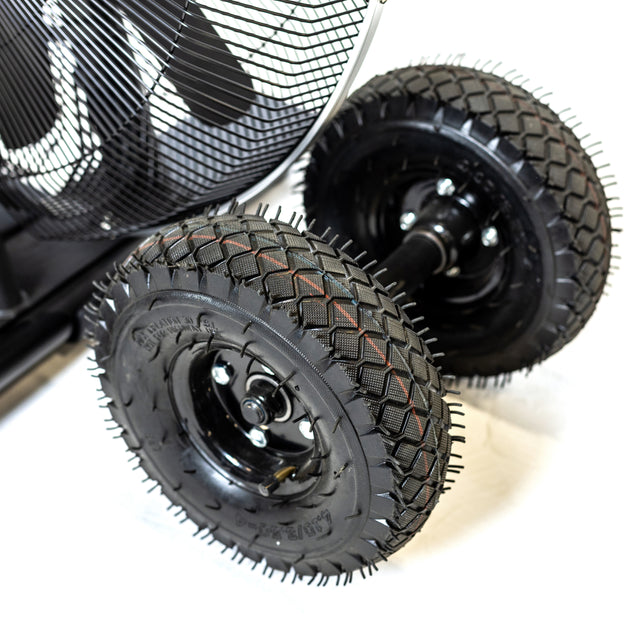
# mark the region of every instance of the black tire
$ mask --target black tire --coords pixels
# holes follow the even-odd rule
[[[476,239],[475,247],[459,265],[461,272],[425,277],[413,297],[444,352],[443,370],[461,376],[492,376],[530,367],[559,350],[577,335],[593,312],[605,284],[610,262],[611,230],[606,197],[591,160],[572,131],[552,111],[525,90],[485,71],[454,66],[420,66],[397,70],[372,80],[350,98],[314,148],[306,177],[305,204],[308,216],[355,240],[356,245],[381,262],[403,241],[399,222],[405,196],[415,183],[426,184],[425,197],[441,177],[452,178],[483,218],[477,225],[494,225],[500,244],[489,249]]]
[[[192,220],[152,236],[124,263],[105,287],[95,315],[93,339],[103,387],[114,420],[123,427],[123,437],[149,477],[158,482],[168,499],[183,510],[201,531],[259,564],[299,576],[331,576],[369,568],[407,542],[423,524],[442,493],[450,452],[450,410],[444,399],[446,392],[426,345],[414,332],[403,311],[390,300],[383,288],[351,259],[316,236],[278,221],[269,222],[258,216],[225,216]],[[256,448],[239,430],[248,426],[239,398],[254,377],[266,379],[279,405],[269,408],[272,428],[266,448]],[[298,470],[267,496],[263,481],[290,463]],[[312,438],[302,441],[295,427],[303,415],[312,423]]]

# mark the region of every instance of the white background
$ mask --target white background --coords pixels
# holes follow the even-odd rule
[[[590,324],[574,342],[527,377],[518,375],[506,390],[464,390],[468,444],[464,448],[466,470],[417,538],[385,564],[371,580],[355,579],[351,586],[319,588],[268,580],[190,535],[193,529],[171,517],[160,494],[147,495],[141,474],[129,471],[122,444],[103,428],[106,413],[97,407],[95,387],[81,348],[65,358],[57,356],[0,398],[0,638],[207,637],[313,638],[360,637],[495,638],[638,637],[638,464],[640,423],[637,412],[638,340],[636,331],[638,278],[638,136],[637,19],[630,3],[614,0],[601,5],[539,0],[535,3],[407,0],[391,0],[359,80],[426,57],[464,53],[467,64],[504,61],[498,72],[515,68],[530,79],[529,89],[541,86],[553,91],[550,101],[557,111],[569,105],[585,124],[578,131],[604,143],[596,164],[609,162],[620,186],[611,190],[624,206],[624,234],[616,236],[621,266]],[[284,185],[269,200],[292,202]]]

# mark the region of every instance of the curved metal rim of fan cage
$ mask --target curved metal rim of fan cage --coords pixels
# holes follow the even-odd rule
[[[324,126],[337,112],[348,95],[352,84],[363,62],[376,31],[386,0],[372,0],[364,20],[352,55],[330,99],[324,107],[314,124],[285,160],[279,164],[277,168],[260,181],[242,193],[226,203],[220,205],[220,212],[227,210],[235,203],[241,204],[246,203],[256,198],[277,182],[318,138]],[[192,204],[196,207],[210,205],[210,198],[206,196]]]

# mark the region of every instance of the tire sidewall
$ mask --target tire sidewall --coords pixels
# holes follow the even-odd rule
[[[296,326],[285,312],[266,304],[263,296],[247,286],[231,286],[228,278],[214,274],[191,274],[181,283],[172,283],[182,290],[163,290],[161,283],[167,279],[167,267],[155,266],[146,273],[141,291],[139,286],[123,312],[118,317],[111,334],[107,372],[114,385],[115,402],[124,408],[123,422],[142,453],[143,464],[150,475],[160,481],[169,499],[181,505],[199,528],[212,531],[217,539],[243,548],[246,555],[257,558],[277,552],[279,559],[270,561],[272,567],[284,561],[293,562],[304,556],[308,563],[334,557],[336,565],[342,561],[344,542],[358,538],[368,521],[372,489],[382,494],[393,486],[390,472],[376,474],[377,482],[388,482],[388,486],[373,486],[369,467],[383,464],[386,454],[380,439],[368,438],[366,456],[360,440],[373,430],[371,416],[364,402],[355,396],[353,385],[339,366],[329,361],[319,342]],[[195,447],[171,403],[166,371],[176,354],[195,343],[201,347],[209,341],[220,313],[233,320],[239,334],[249,319],[261,328],[260,338],[270,335],[283,354],[282,362],[274,362],[274,369],[294,362],[303,370],[306,383],[319,389],[310,410],[320,417],[315,427],[327,457],[323,464],[322,478],[305,494],[289,504],[249,491],[220,470]],[[199,281],[198,291],[185,289],[185,284]],[[333,432],[337,418],[341,417],[340,428]],[[286,540],[286,550],[279,548]],[[145,342],[141,336],[152,336]]]

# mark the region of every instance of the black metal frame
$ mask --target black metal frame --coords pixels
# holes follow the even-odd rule
[[[34,366],[67,342],[79,340],[81,336],[82,307],[91,297],[94,281],[102,279],[114,263],[123,260],[138,243],[137,239],[90,241],[81,242],[40,240],[30,234],[28,228],[16,225],[6,209],[0,205],[0,393]]]

